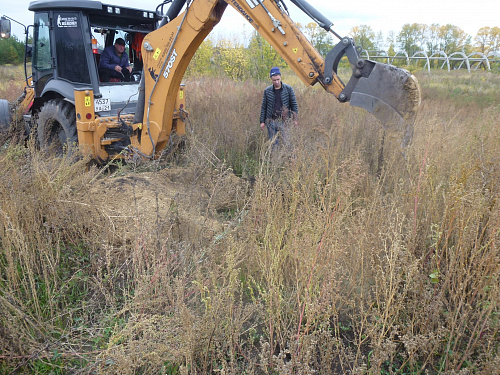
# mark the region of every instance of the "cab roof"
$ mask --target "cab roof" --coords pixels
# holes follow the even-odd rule
[[[66,9],[90,10],[99,11],[103,10],[109,13],[119,13],[115,10],[110,12],[110,9],[122,9],[132,11],[137,11],[144,12],[153,13],[153,16],[149,15],[149,19],[150,18],[158,19],[159,18],[154,11],[148,10],[138,9],[126,7],[115,5],[110,5],[104,4],[100,1],[96,0],[81,0],[77,1],[73,0],[35,0],[30,2],[28,9],[31,11],[47,10]]]
[[[93,0],[84,0],[80,1],[68,0],[37,0],[30,2],[28,9],[32,11],[54,9],[102,9],[103,4],[99,1]]]
[[[30,3],[28,9],[31,11],[66,10],[79,10],[84,11],[97,17],[104,17],[116,19],[126,19],[129,21],[133,20],[134,23],[154,23],[162,19],[155,11],[130,8],[117,5],[112,5],[104,4],[100,1],[96,0],[35,0]]]

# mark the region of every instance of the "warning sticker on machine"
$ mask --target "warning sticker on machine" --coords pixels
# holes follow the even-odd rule
[[[57,26],[60,27],[78,27],[77,21],[77,17],[76,16],[68,17],[62,17],[60,14],[57,19]]]
[[[161,50],[160,48],[156,48],[155,52],[153,56],[154,61],[155,60],[158,60],[159,55],[160,57]]]

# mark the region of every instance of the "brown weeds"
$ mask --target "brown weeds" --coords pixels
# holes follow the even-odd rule
[[[48,160],[33,150],[5,146],[0,169],[1,243],[0,344],[4,368],[35,372],[41,357],[48,365],[86,373],[251,374],[412,374],[495,373],[499,359],[499,198],[500,132],[497,118],[498,102],[484,108],[472,105],[465,110],[451,100],[424,100],[412,144],[402,153],[396,141],[385,138],[383,165],[379,165],[379,149],[384,131],[367,112],[340,104],[319,89],[295,85],[300,108],[299,125],[291,130],[290,146],[272,152],[258,120],[263,84],[192,78],[185,83],[189,89],[188,106],[193,129],[178,165],[143,173],[123,167],[110,175],[85,170],[84,161],[71,165],[62,160]],[[54,352],[65,353],[58,360]]]

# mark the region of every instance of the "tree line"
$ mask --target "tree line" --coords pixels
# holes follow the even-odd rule
[[[369,51],[384,50],[391,56],[401,51],[405,51],[410,57],[419,51],[424,51],[430,54],[441,50],[447,54],[455,52],[463,52],[467,54],[474,52],[481,52],[486,54],[490,52],[500,53],[500,27],[482,27],[474,38],[458,27],[450,24],[441,26],[437,24],[430,25],[414,23],[404,25],[398,34],[391,32],[385,37],[382,32],[376,32],[368,25],[355,26],[349,31],[349,36],[353,38],[358,46]],[[279,54],[254,30],[248,43],[227,39],[221,39],[215,42],[210,38],[204,41],[194,57],[188,69],[187,74],[225,74],[234,79],[266,78],[271,66],[286,67],[286,64]],[[320,28],[315,22],[299,27],[322,56],[326,55],[338,41],[333,39],[333,35]]]
[[[24,42],[20,41],[15,35],[7,39],[0,39],[0,65],[11,64],[15,65],[20,64],[24,62],[24,55],[25,53]]]
[[[500,53],[500,27],[481,27],[474,38],[457,26],[449,24],[444,25],[434,24],[429,25],[417,23],[404,25],[398,34],[392,32],[386,37],[380,32],[376,33],[370,26],[364,25],[353,27],[349,34],[355,39],[356,43],[366,50],[382,50],[387,51],[390,56],[395,52],[404,51],[410,56],[414,55],[417,51],[424,51],[428,53],[442,51],[448,54],[455,52],[463,52],[468,55],[473,52],[480,52],[486,54],[493,52]]]

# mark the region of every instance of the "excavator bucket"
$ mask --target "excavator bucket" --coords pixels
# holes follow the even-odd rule
[[[343,56],[347,56],[353,71],[349,81],[343,88],[338,99],[343,102],[350,102],[351,105],[361,107],[373,114],[380,122],[386,131],[399,133],[403,146],[407,145],[412,138],[416,114],[421,102],[420,89],[416,78],[407,71],[397,67],[360,58],[359,53],[360,49],[355,46],[352,38],[344,38],[327,55],[325,61],[325,83],[330,84],[335,81],[333,75],[337,72],[338,64]]]
[[[394,131],[402,134],[402,145],[406,146],[412,138],[416,114],[420,104],[420,90],[416,78],[407,71],[393,66],[380,63],[374,63],[374,67],[368,77],[361,77],[353,89],[350,100],[351,105],[363,108],[371,113],[377,118],[387,131]]]

